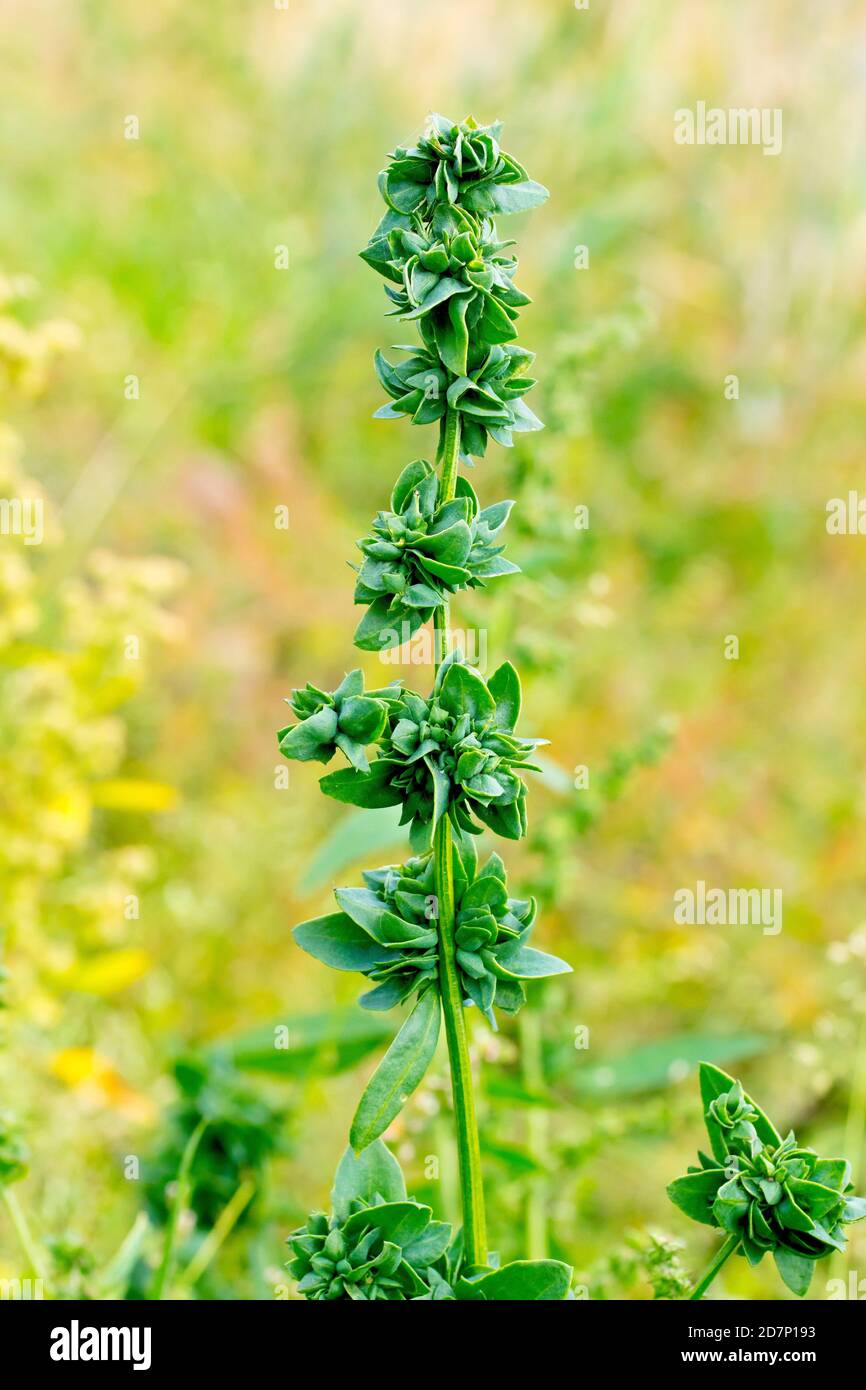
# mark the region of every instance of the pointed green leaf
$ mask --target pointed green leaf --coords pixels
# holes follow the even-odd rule
[[[334,1213],[342,1223],[349,1217],[352,1202],[357,1199],[370,1204],[377,1196],[388,1202],[399,1202],[406,1199],[405,1181],[398,1161],[381,1140],[376,1140],[360,1154],[355,1154],[351,1147],[347,1147],[338,1166],[331,1195]]]
[[[440,1003],[436,989],[430,988],[421,998],[404,1023],[373,1075],[359,1103],[350,1132],[350,1142],[356,1153],[364,1149],[384,1132],[424,1076],[435,1052],[440,1026]]]
[[[292,934],[297,944],[310,955],[333,968],[348,971],[368,971],[377,964],[388,960],[390,953],[344,913],[337,912],[304,922],[294,928]]]
[[[517,1261],[472,1279],[462,1279],[457,1286],[457,1296],[459,1300],[480,1301],[562,1301],[568,1296],[572,1272],[570,1267],[561,1262],[553,1260]]]
[[[814,1272],[814,1261],[808,1259],[791,1251],[783,1246],[777,1246],[773,1252],[776,1265],[780,1275],[787,1287],[799,1297],[804,1297],[808,1291]]]

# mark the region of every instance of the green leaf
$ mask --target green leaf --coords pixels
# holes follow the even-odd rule
[[[866,1218],[866,1198],[853,1196],[845,1199],[842,1218],[843,1222],[848,1223],[856,1222]]]
[[[511,184],[501,183],[496,185],[492,191],[493,209],[503,214],[521,212],[543,204],[549,197],[549,192],[546,187],[534,180],[526,180]]]
[[[748,1215],[749,1200],[737,1177],[719,1186],[713,1206],[713,1213],[716,1223],[731,1233],[742,1234],[744,1218]]]
[[[718,1224],[712,1210],[712,1206],[720,1187],[725,1183],[727,1175],[723,1169],[713,1169],[685,1175],[668,1185],[666,1190],[670,1200],[692,1219],[706,1225],[714,1226]]]
[[[443,303],[455,295],[464,295],[470,293],[470,287],[451,277],[443,276],[433,290],[426,297],[418,307],[400,317],[410,320],[417,318],[428,313],[439,304]]]
[[[468,713],[472,719],[483,718],[494,713],[495,705],[487,686],[477,671],[461,662],[453,662],[447,670],[439,694],[439,702],[446,710],[457,718]]]
[[[459,1280],[456,1292],[459,1300],[510,1301],[562,1301],[568,1296],[572,1273],[571,1267],[554,1260],[536,1260],[532,1261],[516,1261],[476,1278]]]
[[[602,1060],[597,1064],[574,1074],[574,1085],[579,1094],[615,1100],[621,1097],[666,1088],[694,1073],[702,1058],[714,1056],[726,1060],[737,1060],[759,1054],[769,1046],[770,1039],[763,1035],[749,1033],[721,1034],[685,1034],[672,1035]],[[564,1068],[573,1069],[574,1054],[571,1048],[561,1053]]]
[[[728,1151],[721,1128],[708,1113],[711,1103],[721,1095],[727,1094],[736,1084],[735,1080],[719,1068],[707,1062],[702,1062],[699,1067],[700,1087],[705,1119],[705,1123],[715,1157],[721,1161],[725,1159]],[[744,1093],[746,1099],[756,1112],[754,1123],[756,1132],[762,1141],[776,1147],[781,1143],[781,1137],[769,1119],[748,1094]]]
[[[345,1223],[343,1230],[348,1240],[359,1237],[366,1228],[374,1227],[381,1232],[385,1240],[401,1247],[414,1242],[424,1233],[432,1217],[431,1208],[409,1199],[392,1202],[356,1212]]]
[[[851,1181],[851,1165],[846,1159],[820,1159],[816,1164],[810,1176],[812,1181],[834,1189],[838,1193],[842,1193]]]
[[[338,1166],[331,1195],[333,1211],[342,1224],[349,1217],[352,1203],[356,1199],[371,1204],[376,1197],[390,1203],[403,1201],[406,1197],[406,1188],[399,1162],[381,1140],[376,1140],[360,1154],[355,1154],[351,1147],[347,1147]]]
[[[401,793],[389,785],[389,765],[379,760],[372,765],[369,773],[362,773],[352,768],[344,768],[320,778],[319,785],[324,793],[339,801],[367,808],[379,808],[399,804],[402,799]]]
[[[292,934],[297,944],[310,955],[335,969],[364,972],[389,959],[390,952],[379,944],[365,931],[343,912],[337,912],[304,922],[294,928]]]
[[[507,977],[518,979],[547,978],[572,972],[572,967],[559,958],[531,947],[517,945],[495,953],[496,965],[504,971]]]
[[[400,811],[391,806],[363,812],[352,811],[340,818],[322,840],[298,883],[300,893],[313,893],[332,882],[345,869],[370,855],[405,842],[405,830],[400,827]]]
[[[440,1258],[446,1251],[451,1241],[452,1231],[449,1222],[430,1221],[426,1229],[414,1240],[404,1245],[403,1250],[405,1259],[416,1268],[425,1268]]]
[[[517,1177],[524,1177],[531,1174],[542,1174],[547,1171],[545,1165],[523,1146],[493,1140],[488,1137],[482,1137],[480,1143],[481,1152],[484,1159],[500,1163],[511,1174]],[[488,1087],[488,1095],[492,1093]]]
[[[351,1126],[350,1142],[355,1152],[360,1152],[381,1135],[395,1117],[423,1077],[433,1057],[438,1039],[440,1023],[440,1002],[435,989],[430,988],[421,998],[404,1023],[373,1075],[360,1101]]]
[[[469,296],[463,295],[452,297],[444,313],[436,317],[434,324],[437,346],[442,361],[449,370],[459,377],[464,376],[467,370],[467,360],[469,345],[469,337],[466,321]]]
[[[494,722],[498,728],[510,732],[515,728],[520,713],[522,697],[519,675],[511,663],[506,661],[493,674],[487,684],[489,692],[495,703],[495,711]]]
[[[216,1044],[212,1050],[223,1055],[241,1070],[287,1078],[335,1074],[352,1067],[392,1035],[393,1027],[387,1021],[358,1009],[343,1009],[310,1015],[288,1016]]]
[[[433,558],[436,562],[458,567],[462,566],[471,550],[472,538],[469,528],[465,521],[459,520],[443,531],[432,531],[416,542],[414,548],[421,556]]]
[[[404,608],[399,621],[391,611],[391,598],[386,595],[377,598],[368,606],[353,635],[353,644],[361,650],[370,651],[383,651],[400,645],[414,634],[423,623],[423,614],[419,611],[408,611]]]
[[[422,484],[433,472],[432,466],[426,459],[418,459],[406,465],[399,476],[391,493],[391,508],[396,513],[401,513],[409,502],[412,492]]]
[[[789,1289],[800,1297],[804,1297],[808,1291],[814,1272],[814,1261],[797,1254],[782,1246],[777,1246],[773,1252],[775,1262],[780,1276]]]
[[[291,727],[282,734],[279,743],[280,750],[286,758],[301,761],[319,760],[326,761],[333,753],[333,741],[338,728],[337,712],[331,707],[324,707],[302,722]]]
[[[437,939],[435,930],[414,922],[408,923],[389,910],[372,890],[365,888],[341,888],[335,890],[335,896],[340,907],[366,933],[382,946],[407,945],[424,947],[434,944]]]
[[[339,728],[351,739],[364,745],[372,743],[382,734],[386,721],[386,709],[382,703],[364,696],[353,696],[343,701],[339,716]]]

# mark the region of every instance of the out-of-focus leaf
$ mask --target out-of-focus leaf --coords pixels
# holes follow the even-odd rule
[[[492,1141],[483,1137],[480,1142],[481,1151],[483,1156],[503,1164],[509,1171],[517,1175],[544,1172],[544,1167],[523,1147]]]
[[[564,796],[570,795],[574,790],[574,778],[552,759],[536,752],[533,758],[539,769],[541,782],[552,791]]]
[[[217,1045],[215,1049],[225,1054],[238,1068],[286,1078],[314,1075],[330,1075],[349,1069],[392,1035],[394,1026],[379,1016],[352,1008],[311,1015],[288,1017]]]
[[[581,1053],[572,1051],[570,1064],[573,1069],[570,1082],[579,1094],[604,1100],[659,1089],[678,1082],[695,1072],[701,1060],[735,1061],[760,1054],[771,1044],[771,1038],[750,1032],[727,1035],[685,1034],[675,1035],[634,1049],[589,1067],[581,1066]],[[566,1080],[569,1064],[564,1052],[557,1054],[552,1072],[558,1080]]]
[[[530,1090],[508,1075],[496,1073],[491,1070],[491,1074],[485,1080],[485,1091],[489,1098],[502,1101],[509,1105],[532,1107],[544,1109],[556,1108],[558,1101],[553,1097],[541,1091]]]
[[[301,893],[313,893],[330,884],[342,870],[368,855],[405,842],[406,832],[399,824],[400,807],[385,807],[361,812],[352,812],[341,818],[321,842],[298,885]]]

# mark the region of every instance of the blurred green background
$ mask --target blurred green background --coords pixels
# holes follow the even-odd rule
[[[179,1152],[191,1126],[170,1070],[179,1052],[201,1056],[259,1029],[242,1099],[207,1093],[231,1129],[214,1200],[195,1202],[181,1232],[193,1255],[239,1184],[257,1192],[194,1286],[201,1296],[283,1297],[284,1236],[326,1195],[379,1034],[346,1048],[359,981],[327,971],[292,946],[291,925],[328,907],[330,888],[402,851],[386,816],[361,829],[295,764],[280,785],[275,736],[291,686],[310,680],[331,689],[355,661],[349,559],[403,463],[435,448],[432,431],[371,419],[381,400],[371,356],[396,338],[379,281],[356,256],[381,214],[375,179],[388,151],[417,132],[429,110],[505,121],[504,144],[552,192],[549,205],[507,225],[521,255],[522,341],[539,353],[532,405],[548,426],[509,453],[494,446],[473,479],[483,503],[515,496],[510,552],[525,576],[459,602],[454,623],[483,627],[491,666],[508,655],[524,673],[527,732],[550,737],[549,767],[531,788],[529,840],[506,849],[510,875],[543,903],[536,941],[571,960],[575,974],[536,993],[521,1025],[494,1036],[474,1022],[493,1245],[563,1255],[593,1297],[652,1297],[652,1271],[677,1259],[657,1232],[686,1243],[678,1258],[696,1273],[718,1241],[671,1208],[664,1191],[702,1141],[694,1064],[701,1055],[737,1072],[780,1124],[863,1168],[866,1073],[864,539],[826,534],[825,503],[857,487],[862,473],[866,300],[862,15],[853,1],[603,0],[496,0],[243,0],[198,6],[175,0],[0,5],[4,174],[0,197],[0,492],[45,495],[45,545],[0,537],[0,886],[5,972],[0,1105],[16,1115],[31,1150],[30,1175],[15,1189],[37,1235],[61,1238],[55,1288],[87,1290],[142,1208],[149,1162]],[[455,1192],[444,1055],[390,1133],[414,1191],[453,1217]],[[696,103],[783,108],[784,151],[675,145],[672,113]],[[697,882],[784,890],[784,929],[674,926],[673,893]],[[769,1261],[753,1272],[736,1260],[721,1282],[735,1297],[787,1297]],[[292,1043],[283,1076],[255,1071],[282,1022]],[[21,1260],[10,1221],[0,1210],[0,1276],[15,1276]],[[374,685],[401,673],[423,689],[429,672],[362,659]],[[866,1233],[852,1228],[849,1267],[864,1267]],[[255,1151],[261,1127],[281,1140],[267,1156]],[[810,1296],[826,1297],[824,1263]]]

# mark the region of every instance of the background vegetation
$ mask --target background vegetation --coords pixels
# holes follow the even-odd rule
[[[845,1150],[862,1169],[866,1083],[863,538],[826,535],[825,502],[857,487],[862,473],[864,336],[863,36],[853,0],[675,2],[535,0],[297,0],[207,4],[36,0],[0,9],[5,175],[0,193],[0,492],[46,497],[46,543],[0,537],[0,893],[6,978],[0,1092],[32,1149],[30,1175],[15,1189],[38,1237],[54,1237],[53,1288],[98,1292],[98,1274],[142,1209],[165,1221],[164,1179],[203,1112],[229,1127],[204,1157],[178,1235],[189,1259],[242,1185],[234,1229],[179,1292],[267,1298],[283,1283],[284,1235],[325,1198],[360,1085],[343,1067],[370,1068],[378,1021],[356,1033],[356,980],[322,970],[291,943],[291,925],[327,908],[331,885],[402,850],[388,814],[374,819],[375,847],[299,766],[279,785],[275,736],[290,687],[315,672],[325,689],[340,680],[354,623],[346,558],[409,456],[406,430],[370,418],[380,402],[372,351],[391,339],[380,282],[356,259],[380,213],[374,179],[388,149],[418,130],[428,109],[506,120],[506,146],[552,190],[550,204],[518,222],[526,340],[540,354],[533,406],[549,427],[510,453],[494,447],[474,479],[482,501],[516,496],[510,551],[528,578],[479,604],[491,662],[512,655],[525,675],[528,729],[550,734],[549,769],[530,794],[530,838],[510,853],[509,872],[543,900],[538,942],[572,961],[576,974],[537,993],[518,1034],[475,1026],[494,1246],[563,1255],[595,1297],[647,1297],[670,1276],[671,1252],[647,1231],[687,1240],[683,1261],[696,1273],[714,1244],[670,1207],[663,1188],[690,1160],[701,1129],[693,1066],[700,1055],[733,1069],[770,1110],[825,1152]],[[454,1218],[445,1058],[391,1134],[417,1194]],[[784,108],[784,152],[675,145],[672,112],[693,103]],[[674,926],[673,892],[696,883],[783,888],[784,930]],[[734,1262],[722,1281],[738,1297],[784,1297],[773,1269]],[[0,1208],[0,1277],[21,1272],[15,1233]],[[866,1233],[853,1227],[849,1266],[863,1268]],[[289,1050],[274,1052],[273,1025],[288,1025]],[[473,621],[471,598],[456,609],[457,626]]]

